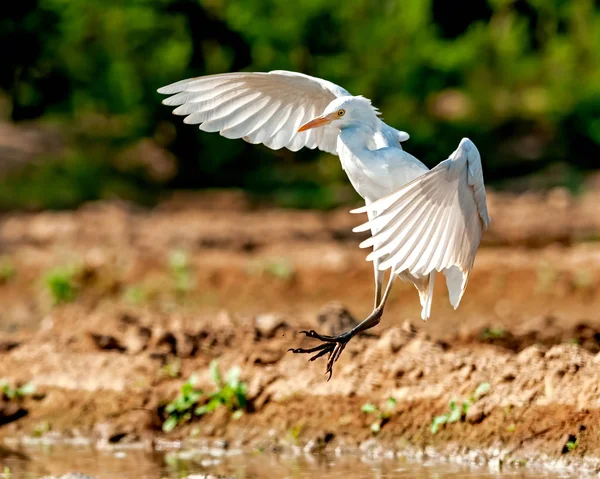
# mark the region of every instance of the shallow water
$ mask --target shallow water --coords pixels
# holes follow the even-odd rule
[[[71,472],[79,472],[101,479],[120,477],[126,479],[201,478],[271,479],[284,478],[297,479],[314,478],[331,479],[335,478],[356,479],[412,478],[417,479],[490,479],[539,478],[558,479],[560,475],[548,475],[522,470],[510,470],[502,473],[483,468],[467,468],[454,465],[442,465],[430,466],[413,464],[402,459],[367,459],[349,455],[340,457],[319,455],[288,456],[257,452],[253,454],[234,454],[222,452],[221,455],[186,452],[170,452],[166,453],[132,449],[110,450],[99,450],[92,447],[80,447],[51,445],[30,447],[18,450],[28,458],[0,458],[0,478],[4,477],[1,471],[10,471],[10,479],[36,479],[47,475],[58,476]]]

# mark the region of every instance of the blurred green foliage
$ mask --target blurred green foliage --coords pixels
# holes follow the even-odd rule
[[[562,183],[575,190],[582,171],[597,168],[600,143],[600,7],[592,0],[396,0],[331,2],[327,0],[176,0],[97,2],[78,0],[27,0],[9,3],[0,21],[0,41],[4,48],[0,87],[9,96],[13,121],[36,119],[63,126],[72,146],[69,158],[40,163],[20,173],[20,186],[0,194],[0,206],[69,207],[86,200],[116,195],[141,201],[165,188],[240,187],[269,195],[283,205],[324,207],[353,198],[337,158],[318,152],[277,152],[199,132],[162,106],[156,88],[187,77],[234,70],[262,71],[288,69],[323,77],[372,99],[389,123],[412,134],[404,147],[431,166],[450,155],[463,135],[471,138],[481,151],[487,180],[500,185],[522,175],[549,172],[549,184]],[[146,137],[159,149],[168,149],[177,160],[173,175],[160,179],[118,166],[119,154]]]
[[[76,279],[76,274],[77,272],[75,268],[58,268],[49,272],[44,278],[45,285],[50,294],[54,305],[58,305],[74,301],[77,297],[79,290]]]

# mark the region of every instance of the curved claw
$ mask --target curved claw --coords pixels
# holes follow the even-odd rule
[[[342,342],[337,342],[328,360],[326,374],[329,373],[328,381],[332,378],[333,368],[334,363],[338,360],[345,347],[346,343]]]
[[[311,353],[325,349],[331,345],[327,343],[326,343],[315,347],[306,349],[304,348],[291,348],[287,350],[290,351],[296,354],[301,353],[299,354],[307,353]]]

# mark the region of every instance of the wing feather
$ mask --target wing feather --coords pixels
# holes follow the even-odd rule
[[[361,243],[361,247],[373,246],[373,251],[367,256],[369,260],[380,259],[379,269],[383,270],[391,268],[394,273],[406,272],[417,277],[423,277],[435,271],[444,272],[452,306],[457,307],[463,295],[483,231],[488,227],[490,220],[488,213],[480,156],[474,144],[469,139],[463,139],[455,152],[430,171],[418,177],[397,191],[354,212],[372,211],[377,212],[371,220],[354,230],[359,231],[370,229],[377,232]]]
[[[254,119],[249,123],[253,125],[255,120],[262,117],[262,110],[266,108],[269,103],[269,98],[258,97],[255,101],[250,101],[244,104],[227,115],[217,117],[207,120],[200,124],[199,128],[203,131],[208,132],[217,132],[247,123],[246,120],[251,119]],[[188,119],[195,115],[190,115],[183,121],[189,123]]]
[[[220,131],[220,134],[228,138],[238,138],[242,137],[254,144],[256,142],[252,140],[255,136],[255,132],[260,131],[261,127],[268,121],[270,115],[276,112],[279,105],[277,102],[272,102],[267,98],[260,98],[255,104],[246,109],[241,109],[236,112],[234,117],[222,119],[220,123],[215,123],[210,127],[215,128],[211,131]],[[206,123],[200,127],[205,131],[203,127]],[[236,120],[243,119],[240,121]]]
[[[183,80],[159,89],[159,93],[171,95],[162,102],[166,105],[175,106],[174,114],[186,116],[184,123],[199,124],[203,131],[217,131],[229,138],[242,138],[252,143],[262,143],[273,149],[287,148],[295,152],[303,147],[316,148],[336,154],[338,131],[332,128],[319,129],[298,133],[298,129],[302,124],[319,115],[331,101],[338,97],[350,95],[346,90],[328,81],[294,72],[274,71],[267,73],[228,73]]]
[[[248,92],[221,103],[216,107],[199,108],[185,118],[183,122],[187,124],[199,124],[216,120],[224,120],[224,123],[235,123],[237,114],[254,110],[259,102],[267,103],[269,99],[262,98],[260,92]],[[210,100],[209,103],[214,103],[214,100]]]
[[[289,104],[283,109],[284,113],[279,125],[274,128],[274,132],[271,137],[265,145],[275,150],[283,148],[297,132],[293,130],[293,122],[292,118],[295,108],[293,104]],[[326,152],[330,150],[324,148]]]

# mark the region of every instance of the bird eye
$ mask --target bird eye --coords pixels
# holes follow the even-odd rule
[[[337,113],[339,117],[340,117],[344,116],[345,112],[345,110],[344,109],[340,109]]]

